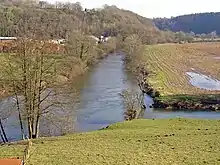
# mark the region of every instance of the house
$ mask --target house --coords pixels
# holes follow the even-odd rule
[[[0,37],[0,41],[2,42],[3,41],[12,41],[17,40],[17,37]]]
[[[51,40],[50,42],[55,44],[59,44],[63,45],[66,41],[65,39],[59,39],[55,40]]]
[[[0,159],[0,165],[23,165],[23,161],[20,159]]]
[[[18,39],[15,37],[0,37],[0,53],[5,52],[6,52],[12,48],[14,44],[14,42]]]
[[[9,1],[16,2],[21,2],[26,3],[39,4],[40,0],[11,0]]]
[[[107,42],[109,38],[110,37],[107,37],[102,35],[99,37],[99,41],[98,42],[100,43]]]

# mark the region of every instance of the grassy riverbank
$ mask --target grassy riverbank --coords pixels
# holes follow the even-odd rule
[[[51,165],[66,164],[64,165],[73,164],[92,164],[96,165],[107,164],[128,164],[132,165],[137,164],[186,164],[216,164],[220,163],[219,155],[220,153],[220,143],[218,143],[220,132],[219,126],[220,122],[219,120],[204,120],[182,119],[159,119],[157,120],[137,120],[115,124],[104,130],[97,131],[79,134],[75,134],[61,137],[48,138],[44,138],[34,141],[31,151],[31,155],[29,160],[28,165],[43,164]],[[0,148],[0,157],[12,157],[21,155],[22,147],[20,146],[13,145],[11,146],[4,146]]]
[[[190,72],[198,72],[216,79],[220,79],[220,72],[219,65],[220,67],[219,52],[219,43],[198,43],[196,44],[171,44],[151,45],[145,46],[142,54],[133,56],[136,60],[135,65],[128,64],[129,67],[131,65],[135,71],[138,65],[143,70],[139,72],[147,79],[147,81],[143,79],[142,81],[145,85],[145,91],[152,91],[152,89],[160,93],[160,97],[154,98],[154,108],[164,108],[180,110],[184,110],[188,109],[195,110],[220,110],[219,104],[220,100],[219,97],[220,91],[214,90],[207,90],[201,89],[197,87],[192,86],[189,81],[189,76],[185,73]],[[151,74],[143,75],[144,71],[146,71]]]

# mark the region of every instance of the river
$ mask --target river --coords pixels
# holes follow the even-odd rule
[[[69,88],[69,93],[59,98],[62,100],[68,100],[68,104],[64,107],[71,113],[70,118],[73,122],[74,127],[74,131],[78,132],[82,132],[96,130],[100,129],[115,122],[119,122],[124,120],[124,109],[122,99],[119,94],[126,88],[138,90],[136,82],[132,80],[130,75],[124,70],[123,57],[124,56],[119,53],[115,54],[111,54],[94,66],[90,71],[80,78],[76,85]],[[214,119],[220,119],[220,113],[216,112],[208,112],[200,111],[202,112],[181,111],[155,110],[149,107],[153,103],[151,98],[145,95],[145,104],[148,106],[142,118],[150,119],[155,118],[174,118],[178,117],[189,118]],[[10,140],[16,140],[20,139],[20,134],[19,123],[18,123],[16,110],[13,110],[9,118],[5,119],[4,125],[6,128],[6,132]],[[13,109],[12,101],[11,97],[5,100],[2,100],[0,106],[1,112],[5,112],[9,109]],[[47,132],[47,129],[52,126],[45,123],[43,124],[41,129]],[[60,135],[60,132],[54,131],[56,132],[50,132],[50,135]],[[65,123],[60,123],[60,128],[64,127]],[[75,91],[71,93],[71,89],[75,89]],[[77,93],[77,98],[76,96],[72,93]]]

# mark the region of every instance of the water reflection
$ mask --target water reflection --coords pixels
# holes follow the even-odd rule
[[[205,119],[220,119],[220,112],[208,111],[190,111],[186,110],[182,111],[176,111],[161,109],[155,109],[151,108],[153,102],[152,98],[146,95],[145,96],[145,103],[147,106],[145,107],[147,107],[145,111],[144,116],[143,118],[147,119],[151,119],[174,118],[188,118]]]
[[[217,56],[212,58],[215,58],[213,59],[220,60],[220,56]]]
[[[41,117],[40,128],[40,136],[49,136],[60,135],[73,129],[74,124],[73,123],[75,115],[73,110],[75,105],[72,100],[71,102],[70,100],[65,93],[59,92],[59,94],[55,95],[57,91],[53,89],[49,89],[42,95],[47,95],[51,90],[53,91],[46,101],[42,103],[42,109],[43,109],[49,105],[54,105],[45,110],[49,112],[47,112]],[[14,97],[10,97],[1,101],[0,102],[0,116],[3,121],[3,124],[9,140],[11,141],[20,140],[21,138],[21,134],[20,125],[19,121],[17,108],[16,103],[16,101]],[[19,102],[21,111],[23,118],[25,115],[25,111],[22,110],[23,101],[23,97],[19,96]],[[26,128],[26,124],[24,121],[23,124],[24,128]],[[27,136],[27,130],[25,130],[25,136]]]
[[[123,56],[115,55],[110,55],[95,67],[91,72],[88,84],[85,85],[81,93],[80,102],[78,109],[77,120],[76,127],[77,131],[89,131],[99,129],[116,122],[123,121],[123,117],[124,109],[122,99],[119,94],[125,89],[130,88],[137,85],[129,81],[127,75],[124,70],[124,65],[122,60]]]
[[[153,103],[153,99],[147,95],[145,95],[145,99],[144,101],[147,108],[146,108],[143,119],[144,118],[147,119],[155,119],[160,118],[158,119],[167,118],[187,118],[206,119],[220,119],[220,112],[208,111],[190,111],[186,110],[180,111],[171,111],[163,109],[155,109],[151,108]],[[200,88],[203,87],[207,89],[209,87],[213,88],[217,86],[209,85],[206,84],[210,82],[210,77],[192,72],[186,72],[193,78],[195,78],[193,82],[195,86],[200,87]],[[212,79],[211,82],[214,81],[215,83],[217,82]],[[209,82],[206,82],[207,81]]]

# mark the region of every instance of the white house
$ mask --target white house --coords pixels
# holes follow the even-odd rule
[[[51,40],[51,43],[59,44],[63,44],[67,41],[64,39],[58,39],[56,40]]]
[[[0,41],[6,41],[13,40],[17,40],[17,38],[15,37],[0,37]]]

